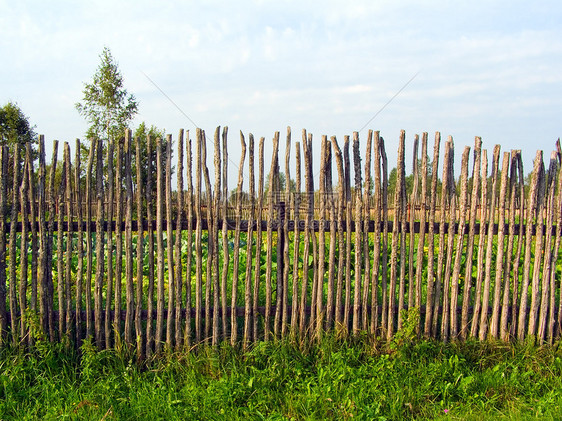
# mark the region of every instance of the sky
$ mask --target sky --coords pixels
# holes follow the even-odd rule
[[[475,136],[482,136],[483,147],[491,151],[496,143],[505,151],[522,148],[525,172],[529,172],[537,149],[545,150],[545,161],[562,133],[562,3],[558,1],[498,0],[448,1],[442,0],[264,1],[141,1],[17,1],[0,0],[0,106],[10,101],[17,103],[50,147],[54,139],[71,142],[84,136],[88,125],[74,107],[81,100],[84,83],[90,82],[99,64],[99,54],[108,46],[123,75],[125,88],[137,98],[140,110],[132,125],[133,129],[143,121],[171,133],[175,139],[180,128],[194,132],[196,125],[212,135],[217,126],[229,127],[229,155],[232,163],[239,161],[239,132],[265,138],[267,158],[275,130],[281,132],[282,157],[287,126],[292,128],[293,143],[300,140],[302,128],[313,134],[313,145],[317,148],[323,135],[335,135],[342,145],[344,136],[359,130],[363,146],[369,129],[379,130],[385,141],[390,166],[395,166],[400,130],[406,130],[407,162],[411,162],[411,151],[414,135],[428,132],[432,151],[435,131],[441,132],[443,140],[452,135],[455,145],[455,161],[459,162],[464,145],[473,146]]]

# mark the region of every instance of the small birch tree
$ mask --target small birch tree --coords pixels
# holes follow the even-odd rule
[[[125,130],[138,111],[138,104],[133,94],[129,94],[123,85],[123,77],[108,47],[104,47],[100,57],[101,62],[93,77],[92,82],[84,84],[82,102],[74,104],[77,110],[87,121],[90,125],[86,134],[87,139],[102,139],[106,146],[108,141],[121,139],[124,135]]]

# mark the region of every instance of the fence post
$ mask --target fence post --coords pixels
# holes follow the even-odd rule
[[[1,177],[0,182],[0,345],[4,344],[4,338],[7,328],[6,299],[6,264],[5,260],[6,240],[6,228],[5,213],[7,182],[5,177]],[[4,174],[7,167],[8,148],[4,146],[0,146],[0,171]]]
[[[278,274],[283,274],[285,264],[284,259],[284,255],[283,251],[285,246],[285,224],[284,224],[286,217],[286,201],[281,201],[278,205],[278,221],[279,225],[277,262]],[[279,289],[281,279],[278,278],[277,283],[277,293],[285,294],[285,291]]]

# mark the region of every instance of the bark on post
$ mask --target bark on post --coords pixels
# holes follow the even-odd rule
[[[184,201],[183,170],[184,132],[182,128],[178,133],[177,158],[177,178],[176,219],[175,242],[174,254],[175,270],[175,314],[174,318],[175,334],[175,350],[180,351],[182,344],[182,292],[183,272],[182,267],[183,263],[182,248],[182,237],[184,217]]]
[[[75,323],[76,335],[76,346],[80,346],[82,338],[82,289],[83,263],[83,217],[80,173],[81,169],[80,154],[81,142],[76,138],[75,173],[74,172],[75,183],[75,197],[77,205],[77,220],[78,228],[77,249],[78,259],[76,273],[75,309],[76,315]],[[31,213],[32,221],[34,221],[34,206],[35,198],[33,194],[33,183],[30,182],[30,191]],[[35,224],[32,224],[32,239],[34,236],[33,228]],[[31,150],[28,146],[28,153],[31,158]],[[32,171],[29,175],[30,181],[32,180]],[[29,158],[28,162],[32,162]],[[30,167],[32,170],[32,163]]]
[[[7,224],[5,211],[7,199],[7,177],[0,177],[0,346],[7,344],[7,332],[8,324],[6,304],[6,239],[5,234],[7,230]],[[8,152],[8,146],[0,146],[0,170],[3,175],[7,172]],[[43,317],[43,301],[42,303],[41,312]]]
[[[534,167],[531,176],[531,181],[526,219],[525,250],[522,285],[518,321],[517,338],[521,341],[525,338],[528,307],[527,303],[528,299],[528,292],[530,280],[531,248],[533,238],[532,233],[533,224],[537,210],[538,194],[540,179],[540,173],[542,162],[542,151],[537,151],[534,163]]]
[[[500,189],[498,209],[498,227],[495,277],[494,284],[494,293],[492,311],[492,316],[490,328],[490,335],[495,338],[498,338],[500,318],[500,304],[502,288],[502,280],[509,284],[509,275],[503,272],[504,264],[505,232],[505,216],[506,206],[505,208],[508,179],[509,163],[509,159],[510,153],[504,152],[503,156]]]
[[[114,235],[113,230],[114,204],[114,180],[113,171],[114,141],[108,143],[107,152],[107,174],[108,178],[107,185],[107,195],[108,199],[107,214],[107,226],[106,230],[107,242],[107,275],[106,298],[104,319],[105,335],[105,344],[107,350],[112,346],[111,311],[111,303],[113,299],[113,285],[115,281],[114,277],[113,240]],[[121,282],[120,278],[117,282]],[[121,185],[117,187],[120,189]]]
[[[468,331],[469,315],[469,306],[472,288],[472,277],[475,230],[475,224],[477,216],[478,198],[478,190],[480,182],[481,148],[482,143],[480,137],[475,137],[474,158],[472,176],[472,187],[468,233],[464,283],[460,334],[461,339],[466,339]]]
[[[258,321],[259,315],[258,311],[259,299],[259,292],[261,273],[261,261],[262,239],[262,226],[261,222],[263,213],[263,202],[264,180],[264,146],[265,138],[261,137],[259,142],[258,161],[259,170],[258,181],[258,200],[257,223],[256,248],[256,257],[254,275],[253,306],[252,312],[253,332],[254,341],[258,341]]]
[[[427,197],[427,173],[428,157],[427,153],[428,133],[424,132],[422,135],[422,143],[421,174],[422,179],[421,184],[420,213],[420,230],[417,248],[415,288],[415,304],[420,312],[420,324],[417,329],[421,329],[421,314],[422,292],[422,276],[424,260],[424,251],[426,231],[427,212],[428,208]],[[430,238],[430,243],[433,244],[432,236]]]
[[[104,202],[103,173],[103,155],[102,140],[99,138],[96,150],[97,154],[96,165],[96,270],[94,296],[94,322],[95,338],[98,348],[103,347],[104,336],[102,328],[102,298],[104,271],[104,250],[103,252],[104,236],[103,222],[104,220]]]
[[[480,316],[479,335],[480,340],[484,340],[488,332],[488,324],[489,302],[491,279],[491,270],[493,249],[495,208],[497,184],[499,178],[498,171],[500,147],[497,144],[494,148],[492,174],[492,188],[488,222],[488,231],[486,253],[485,273],[482,300],[482,307]]]
[[[439,233],[439,242],[438,251],[439,249],[437,268],[437,274],[433,299],[433,313],[431,334],[435,339],[437,336],[437,330],[439,315],[439,307],[441,303],[441,291],[443,283],[443,278],[444,262],[446,250],[445,235],[445,230],[447,198],[452,181],[450,175],[450,158],[452,146],[452,142],[450,138],[445,145],[445,155],[443,165],[443,180],[441,193],[440,208]],[[437,193],[435,190],[434,192],[435,196]]]
[[[366,331],[368,327],[368,302],[371,279],[371,268],[369,252],[369,228],[371,216],[370,200],[370,193],[372,181],[371,178],[371,152],[373,131],[369,129],[366,148],[365,173],[364,192],[363,201],[364,199],[363,213],[363,239],[362,243],[363,247],[363,257],[364,275],[361,308],[362,329]],[[332,263],[333,259],[330,260]]]
[[[376,335],[379,325],[378,321],[379,313],[379,276],[381,271],[380,266],[381,244],[381,206],[382,202],[381,197],[381,167],[380,134],[377,130],[374,134],[374,196],[375,200],[374,221],[374,228],[373,265],[371,287],[371,316],[370,333]]]
[[[157,186],[156,209],[156,232],[157,254],[157,310],[155,340],[155,351],[157,355],[162,349],[164,321],[164,261],[163,228],[163,212],[164,192],[165,188],[164,183],[164,171],[162,167],[162,139],[158,137],[156,148],[156,168]]]
[[[144,353],[144,345],[145,341],[142,326],[142,312],[144,275],[143,271],[144,263],[144,230],[143,225],[144,221],[143,210],[143,192],[144,194],[142,175],[142,168],[141,145],[140,138],[136,137],[135,140],[136,180],[136,207],[137,229],[136,262],[136,295],[135,318],[135,334],[137,353],[137,359],[142,360]],[[178,170],[178,177],[180,177],[181,172]]]
[[[126,304],[125,327],[125,333],[124,338],[127,345],[132,347],[133,343],[134,292],[133,277],[133,254],[132,231],[133,195],[131,158],[132,152],[132,143],[131,132],[128,128],[125,133],[125,158],[124,162],[125,168],[125,183],[126,205],[125,228],[125,248],[126,270]]]
[[[296,190],[293,199],[294,218],[293,254],[292,297],[291,326],[291,335],[293,339],[296,339],[297,335],[299,311],[299,305],[298,282],[300,278],[299,271],[299,258],[296,256],[301,256],[300,251],[301,238],[300,229],[300,210],[301,190],[301,165],[300,142],[296,142],[295,145],[296,167],[296,176],[295,174]]]
[[[358,335],[360,324],[360,306],[362,282],[362,257],[363,247],[361,246],[362,228],[362,191],[361,187],[362,183],[358,132],[353,132],[353,154],[355,181],[354,185],[355,187],[355,248],[355,260],[354,269],[355,273],[354,284],[353,307],[353,334]]]
[[[254,137],[252,133],[249,134],[249,196],[250,210],[248,219],[247,236],[248,251],[246,259],[245,288],[245,312],[244,319],[243,342],[243,349],[247,350],[252,333],[252,288],[252,251],[255,208],[255,182],[254,159]],[[256,260],[259,261],[259,251],[256,249]],[[261,225],[261,220],[257,222]]]
[[[171,182],[172,142],[172,136],[168,134],[166,141],[166,156],[165,179],[165,197],[166,219],[166,243],[167,259],[168,285],[168,292],[166,326],[166,346],[168,350],[172,350],[174,346],[174,337],[175,331],[174,324],[175,294],[174,261],[173,249],[174,245],[172,221],[173,223],[172,200]]]
[[[437,183],[438,175],[439,149],[441,137],[440,133],[436,131],[435,138],[432,166],[431,198],[429,208],[428,250],[427,259],[428,264],[427,287],[426,312],[424,326],[424,335],[427,339],[431,333],[431,327],[433,312],[433,298],[435,282],[434,281],[434,264],[433,260],[434,256],[434,236],[435,230],[434,226],[435,220],[435,214],[437,198]]]
[[[240,239],[241,227],[241,218],[243,183],[243,171],[246,152],[246,143],[242,132],[240,132],[240,139],[242,151],[239,166],[237,189],[236,208],[235,235],[234,241],[233,260],[232,290],[231,303],[231,344],[234,346],[237,341],[238,326],[237,322],[236,311],[239,274]],[[249,238],[247,244],[251,244]],[[251,250],[250,248],[249,254],[251,254]]]
[[[416,134],[414,139],[413,156],[413,166],[412,170],[413,180],[413,188],[410,196],[409,211],[409,226],[410,230],[409,239],[408,274],[408,308],[412,308],[414,305],[415,284],[414,261],[415,237],[414,222],[415,222],[419,177],[419,167],[418,169],[419,162],[418,157],[419,135]]]
[[[269,179],[268,205],[267,228],[267,245],[266,268],[266,295],[264,329],[264,339],[266,342],[270,340],[272,301],[272,247],[273,225],[274,212],[275,194],[275,184],[278,152],[279,132],[276,132],[273,139],[273,153]]]
[[[194,198],[193,191],[192,164],[192,143],[188,130],[186,136],[186,160],[187,164],[186,169],[186,179],[188,184],[187,199],[187,215],[188,227],[187,231],[186,270],[186,300],[185,304],[186,312],[185,320],[184,349],[189,350],[191,346],[192,336],[192,331],[191,322],[192,318],[191,314],[192,306],[192,264],[193,242],[193,202]]]
[[[483,281],[485,271],[484,266],[484,256],[486,249],[486,230],[488,229],[487,218],[487,191],[488,185],[487,181],[488,177],[488,167],[487,150],[483,150],[482,155],[481,182],[480,215],[480,224],[478,250],[477,261],[477,276],[475,290],[475,298],[472,322],[470,333],[471,337],[476,338],[478,331],[480,312],[482,304],[482,279]]]
[[[456,339],[458,332],[458,322],[457,313],[459,289],[459,283],[461,267],[461,260],[463,253],[463,249],[468,201],[468,163],[470,147],[466,146],[463,151],[461,167],[460,192],[460,213],[459,217],[454,267],[451,285],[450,325],[450,335],[451,339]]]
[[[16,259],[16,228],[18,217],[18,205],[19,177],[19,170],[20,152],[19,145],[16,143],[13,150],[14,155],[13,158],[14,163],[13,170],[12,198],[10,218],[9,251],[9,305],[11,316],[10,330],[11,330],[12,342],[15,346],[19,341],[18,332],[17,305],[17,297],[16,290],[17,286]],[[62,258],[60,258],[60,248],[62,248],[62,238],[57,240],[57,246],[60,240],[61,247],[57,249],[57,256],[59,259],[58,281],[62,284]],[[63,316],[60,327],[59,332],[62,332],[64,327],[64,318]],[[62,232],[60,229],[58,238]],[[59,304],[63,303],[59,300]],[[23,312],[22,308],[19,312]],[[63,214],[61,211],[59,215]]]

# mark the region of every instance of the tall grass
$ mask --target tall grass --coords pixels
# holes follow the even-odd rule
[[[431,341],[416,341],[407,333],[390,343],[373,343],[369,337],[358,337],[345,340],[326,335],[321,343],[285,341],[257,343],[247,352],[227,345],[215,348],[201,346],[189,353],[165,353],[146,361],[139,361],[125,349],[99,351],[87,341],[78,352],[59,344],[52,344],[38,340],[32,350],[4,349],[0,351],[0,419],[167,419],[433,419],[522,419],[529,418],[560,419],[562,414],[562,351],[558,346],[546,347],[495,342],[442,343]]]

